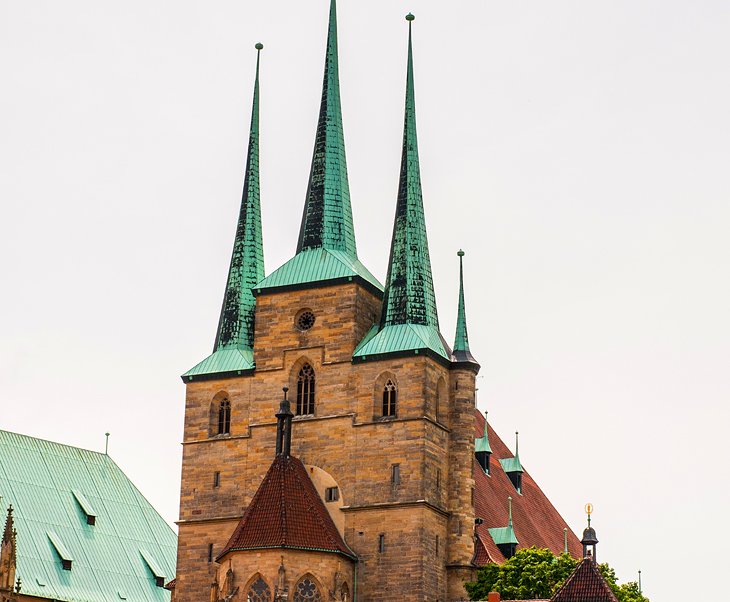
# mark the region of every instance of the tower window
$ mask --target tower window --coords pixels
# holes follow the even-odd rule
[[[207,559],[208,563],[212,563],[213,559],[213,543],[209,543],[208,546]]]
[[[231,416],[231,406],[230,401],[226,398],[220,402],[218,410],[218,435],[226,434],[230,434]]]
[[[307,363],[301,369],[298,374],[297,389],[296,415],[314,415],[315,391],[315,376],[313,368]]]
[[[214,471],[213,487],[216,488],[220,486],[220,472],[216,471],[215,473]]]
[[[378,544],[378,551],[379,553],[383,553],[385,549],[385,535],[381,533],[380,535],[379,533]]]
[[[392,380],[388,380],[385,385],[383,390],[382,413],[383,417],[396,417],[397,399],[397,390],[395,385]]]
[[[325,489],[325,502],[334,502],[339,500],[339,491],[338,487],[329,487]]]
[[[435,542],[435,553],[437,557],[439,554],[439,548],[440,540],[438,535],[436,535]]]
[[[399,486],[401,481],[400,476],[400,464],[393,464],[391,467],[391,484],[395,487]]]

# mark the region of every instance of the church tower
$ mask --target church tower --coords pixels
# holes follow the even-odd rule
[[[475,429],[486,434],[488,425],[475,419],[475,379],[480,367],[468,348],[462,257],[460,250],[459,312],[453,352],[440,332],[427,237],[418,153],[412,35],[414,16],[409,14],[402,158],[386,283],[383,287],[358,258],[349,189],[340,98],[335,0],[331,0],[323,85],[311,167],[295,256],[264,278],[258,171],[259,60],[257,56],[252,118],[240,216],[213,354],[182,375],[187,388],[183,448],[177,576],[174,587],[176,602],[235,600],[334,600],[443,602],[465,598],[463,582],[474,577],[477,556],[491,562],[492,547],[475,531],[475,478],[487,478],[475,458]],[[505,477],[494,469],[494,483],[510,483]],[[503,443],[490,432],[502,455]],[[561,544],[564,525],[560,520],[558,537]]]

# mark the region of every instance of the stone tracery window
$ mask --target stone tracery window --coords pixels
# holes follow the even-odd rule
[[[310,364],[306,363],[301,368],[298,375],[297,386],[296,415],[314,415],[315,393],[315,374],[313,369]]]
[[[246,602],[271,602],[271,591],[269,587],[260,575],[249,587],[247,593]]]
[[[226,397],[219,403],[218,414],[218,434],[230,434],[231,418],[231,406],[230,402]]]
[[[323,599],[318,587],[310,576],[306,576],[297,583],[294,594],[293,602],[322,602]]]
[[[389,379],[384,386],[383,392],[382,411],[382,415],[385,417],[392,417],[396,416],[397,402],[397,389],[393,381]]]

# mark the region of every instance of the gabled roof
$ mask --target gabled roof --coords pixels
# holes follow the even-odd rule
[[[473,474],[475,482],[475,516],[485,521],[476,527],[479,540],[475,561],[479,566],[489,561],[501,564],[505,559],[490,534],[490,529],[503,527],[509,523],[507,498],[512,496],[513,529],[520,548],[535,546],[548,548],[555,554],[562,554],[564,546],[564,530],[567,524],[526,470],[522,477],[522,494],[518,494],[500,463],[492,462],[491,474],[487,476],[475,458],[473,464]],[[489,425],[487,431],[493,458],[504,459],[511,456],[511,452]],[[568,528],[568,550],[574,558],[582,558],[582,546],[574,533]],[[484,416],[475,408],[475,437],[483,436],[485,425]]]
[[[292,456],[278,455],[273,462],[244,514],[218,559],[233,551],[278,548],[309,550],[341,554],[352,559],[357,558],[344,542],[300,460]]]
[[[596,565],[591,558],[585,558],[553,596],[550,602],[618,602],[617,598],[599,571]]]
[[[39,598],[78,602],[104,602],[121,599],[120,594],[128,600],[138,602],[167,602],[170,598],[169,592],[158,586],[144,554],[155,563],[156,570],[169,579],[175,576],[177,538],[172,530],[134,486],[109,456],[103,454],[0,430],[0,495],[4,505],[13,504],[14,524],[17,531],[17,575],[22,581],[22,594]],[[88,511],[96,512],[93,526],[87,522]],[[71,561],[71,570],[64,570],[61,563]],[[79,501],[79,493],[83,498],[86,510]]]

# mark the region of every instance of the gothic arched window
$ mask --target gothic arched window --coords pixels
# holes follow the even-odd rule
[[[311,577],[308,575],[297,583],[294,594],[293,602],[321,602],[323,599],[319,589]]]
[[[315,393],[315,372],[309,363],[303,365],[298,375],[297,386],[296,415],[314,415]]]
[[[218,409],[218,434],[230,434],[231,418],[231,406],[230,401],[225,397],[220,403]]]
[[[271,602],[272,598],[270,589],[266,582],[259,576],[249,587],[246,596],[246,602]]]
[[[396,416],[397,402],[397,389],[393,381],[389,379],[384,386],[383,390],[382,411],[382,415],[385,417],[392,417]]]

